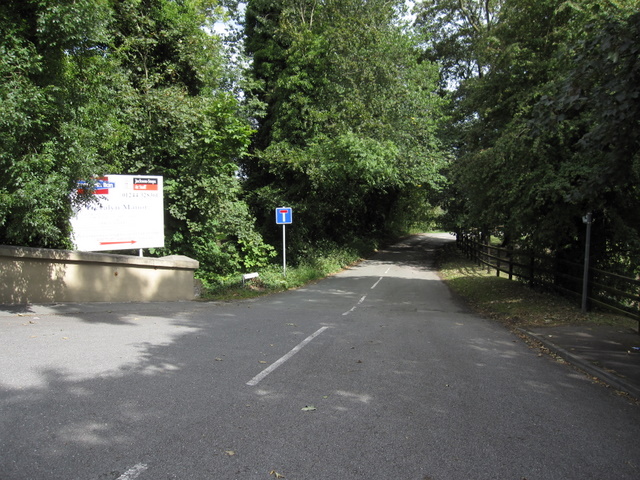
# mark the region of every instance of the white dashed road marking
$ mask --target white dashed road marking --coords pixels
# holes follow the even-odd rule
[[[268,375],[288,360],[294,355],[298,352],[306,345],[323,332],[330,327],[325,326],[321,328],[317,331],[308,337],[286,354],[268,367],[245,384],[251,386],[256,385]]]
[[[352,312],[356,309],[358,305],[362,304],[364,300],[365,300],[367,296],[365,295],[363,296],[362,296],[355,306],[350,309],[349,311],[345,312],[342,314],[343,316],[347,315]]]
[[[117,480],[134,480],[143,472],[148,468],[146,464],[137,464],[118,477]]]

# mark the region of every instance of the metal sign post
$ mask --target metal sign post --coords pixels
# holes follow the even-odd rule
[[[282,240],[283,250],[282,254],[283,258],[283,276],[287,277],[286,276],[286,226],[284,223],[282,226]]]
[[[276,224],[281,224],[282,228],[283,260],[283,275],[286,276],[286,225],[292,223],[292,207],[279,207],[275,209]]]

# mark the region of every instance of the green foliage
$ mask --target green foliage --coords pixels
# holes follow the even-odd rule
[[[123,111],[123,122],[131,129],[113,168],[132,173],[142,171],[164,176],[166,188],[166,253],[178,253],[191,256],[201,261],[202,277],[228,274],[234,271],[251,269],[265,264],[273,254],[273,249],[264,242],[253,226],[254,222],[245,203],[240,198],[240,185],[236,174],[239,160],[246,152],[252,130],[248,122],[239,116],[237,101],[221,88],[224,82],[221,45],[218,39],[209,35],[201,28],[211,22],[205,14],[208,10],[199,3],[152,2],[144,5],[137,2],[123,1],[116,7],[119,13],[114,55],[120,58],[129,80],[126,107]]]
[[[425,57],[441,65],[442,82],[444,87],[452,86],[460,81],[486,73],[489,52],[493,42],[493,31],[498,21],[498,15],[505,0],[484,1],[472,0],[438,0],[427,2],[419,2],[415,8],[416,25],[426,39]]]
[[[103,63],[99,54],[104,32],[100,25],[109,18],[105,2],[63,1],[7,0],[0,5],[0,145],[0,168],[4,171],[0,183],[0,243],[54,247],[69,247],[69,218],[71,211],[68,196],[76,180],[94,172],[98,162],[92,141],[100,131],[82,123],[82,118],[90,118],[86,111],[101,101],[101,97],[83,98],[82,92],[92,88],[92,82],[79,91],[75,88],[82,82],[70,79],[70,71],[86,73],[87,78],[98,73]]]
[[[455,122],[447,137],[455,156],[446,173],[451,183],[444,198],[451,228],[478,228],[486,232],[499,227],[504,231],[506,241],[517,241],[531,247],[552,250],[560,257],[579,259],[584,249],[584,227],[581,217],[591,210],[596,219],[592,251],[602,262],[638,254],[640,225],[637,213],[639,99],[637,1],[613,2],[594,0],[580,3],[556,0],[506,0],[495,5],[488,39],[472,47],[473,57],[485,60],[481,73],[463,78],[456,91],[451,115]],[[450,34],[431,12],[428,31],[436,30],[436,44]],[[440,1],[448,6],[442,16],[463,6]],[[467,51],[461,48],[456,58],[467,58]]]
[[[296,209],[296,224],[292,233],[292,248],[301,249],[314,238],[343,242],[355,237],[380,237],[406,227],[410,219],[400,207],[409,198],[420,203],[416,209],[428,208],[428,192],[439,188],[438,167],[442,160],[435,132],[440,116],[441,99],[434,94],[438,71],[431,63],[421,61],[415,40],[397,18],[399,2],[350,0],[321,2],[310,1],[248,2],[246,23],[247,47],[253,58],[252,74],[263,83],[263,90],[254,93],[267,104],[266,115],[261,121],[253,147],[255,154],[244,163],[247,190],[255,212],[268,212],[261,220],[266,229],[272,222],[271,213],[276,206],[286,204]],[[414,195],[418,187],[424,195]]]
[[[276,263],[253,269],[259,272],[259,278],[251,280],[243,286],[240,274],[236,274],[224,276],[217,275],[202,278],[205,288],[204,297],[219,300],[245,298],[253,297],[265,294],[299,287],[337,272],[368,255],[375,249],[376,245],[370,242],[359,242],[343,246],[324,241],[314,246],[308,246],[295,261],[287,265],[286,275],[284,275],[282,265]]]
[[[0,165],[5,173],[0,180],[0,243],[35,246],[71,248],[69,219],[73,208],[69,196],[78,179],[109,173],[140,173],[164,175],[166,188],[166,247],[155,254],[175,253],[193,256],[200,261],[204,275],[223,274],[264,265],[274,253],[254,228],[254,220],[240,196],[241,190],[237,174],[239,161],[246,153],[252,131],[248,120],[241,117],[237,100],[223,87],[228,83],[224,66],[225,59],[220,40],[207,32],[221,13],[217,2],[206,0],[145,0],[7,0],[0,5]],[[84,203],[89,198],[73,198]]]
[[[640,52],[640,15],[635,10],[629,17],[620,12],[618,18],[609,15],[588,25],[584,36],[579,39],[573,50],[573,62],[558,81],[551,83],[548,94],[542,97],[536,105],[528,125],[536,141],[552,141],[566,146],[559,171],[568,186],[563,199],[567,204],[580,206],[585,211],[594,211],[596,234],[600,239],[599,245],[601,255],[618,258],[622,255],[630,260],[640,252],[640,202],[637,189],[640,182],[640,86],[640,66],[638,59]]]
[[[498,0],[444,0],[416,3],[418,37],[401,18],[406,3],[398,0],[249,0],[244,22],[250,76],[241,78],[243,56],[230,68],[231,54],[210,28],[223,15],[222,4],[233,9],[239,2],[206,0],[4,0],[0,10],[0,243],[69,248],[70,193],[77,179],[108,173],[143,173],[164,175],[166,190],[166,248],[154,252],[186,254],[200,260],[206,280],[265,267],[274,257],[280,231],[273,224],[273,209],[284,204],[295,208],[295,223],[287,231],[294,262],[313,264],[313,256],[359,238],[378,240],[434,221],[437,205],[446,208],[446,228],[502,229],[505,240],[557,252],[560,257],[579,257],[585,229],[580,218],[589,210],[595,214],[593,251],[603,258],[624,259],[630,269],[640,251],[639,57],[639,1]]]

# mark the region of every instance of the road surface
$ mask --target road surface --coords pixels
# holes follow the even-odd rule
[[[253,300],[229,303],[207,302],[66,305],[21,309],[0,308],[0,480],[87,480],[232,479],[344,480],[357,479],[447,480],[452,479],[640,479],[640,409],[567,366],[533,350],[497,323],[475,316],[454,298],[432,269],[432,250],[451,237],[419,234],[339,274],[300,289]]]

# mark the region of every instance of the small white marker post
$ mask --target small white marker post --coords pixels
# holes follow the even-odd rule
[[[276,224],[282,224],[283,252],[283,274],[286,278],[286,225],[292,223],[292,207],[279,207],[275,209]]]

